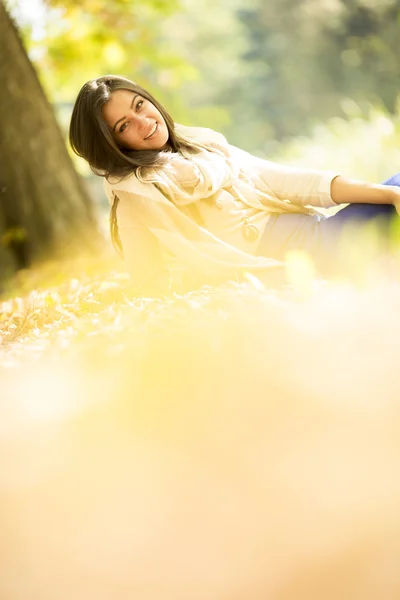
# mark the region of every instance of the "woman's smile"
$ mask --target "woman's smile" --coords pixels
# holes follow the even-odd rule
[[[153,137],[155,137],[154,136],[158,130],[158,125],[156,121],[151,129],[150,133],[146,136],[145,140],[149,139]]]

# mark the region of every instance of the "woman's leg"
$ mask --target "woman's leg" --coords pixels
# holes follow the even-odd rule
[[[382,253],[389,253],[395,242],[393,225],[399,218],[395,207],[390,204],[361,204],[350,204],[332,216],[322,221],[319,226],[319,252],[317,263],[325,274],[340,270],[343,257],[349,257],[355,252],[357,256],[364,255],[367,260]],[[396,185],[400,187],[400,172],[383,182],[383,185]],[[376,225],[373,232],[365,226]]]
[[[394,175],[385,181],[384,180],[383,185],[391,185],[400,187],[400,172],[395,174]]]
[[[293,250],[303,250],[312,254],[317,250],[319,236],[318,232],[319,222],[319,216],[302,213],[278,213],[271,215],[259,244],[257,254],[280,260],[284,260],[287,253]]]
[[[337,266],[337,249],[344,230],[349,223],[359,227],[364,223],[376,219],[385,223],[385,235],[381,236],[386,239],[392,219],[398,215],[393,205],[359,204],[350,204],[330,217],[319,220],[318,217],[305,214],[295,214],[285,213],[272,215],[268,223],[260,243],[257,254],[284,260],[287,253],[292,250],[302,250],[308,252],[314,259],[318,268],[322,274],[327,275]],[[383,183],[387,185],[400,185],[400,172]],[[347,243],[351,251],[351,246],[358,245],[360,238],[353,235],[351,241]]]

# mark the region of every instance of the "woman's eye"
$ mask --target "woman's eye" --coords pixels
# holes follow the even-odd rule
[[[143,104],[144,104],[144,99],[140,100],[136,103],[136,108],[135,106],[136,111],[140,110]],[[119,133],[123,133],[125,131],[129,124],[129,122],[126,122],[120,127],[119,132]]]

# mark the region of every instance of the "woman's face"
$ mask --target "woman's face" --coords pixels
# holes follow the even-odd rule
[[[116,90],[111,95],[110,99],[104,106],[102,111],[103,117],[111,129],[114,138],[119,145],[132,150],[161,150],[166,144],[169,137],[169,133],[164,119],[159,111],[152,103],[135,92],[127,90]]]

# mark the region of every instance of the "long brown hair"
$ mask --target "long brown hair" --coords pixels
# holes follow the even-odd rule
[[[104,119],[102,113],[103,107],[110,99],[112,93],[117,90],[127,90],[138,94],[149,101],[158,109],[165,121],[169,133],[168,144],[171,151],[176,152],[183,148],[193,152],[198,151],[188,140],[176,133],[173,120],[166,110],[151,94],[136,83],[126,78],[114,75],[106,75],[89,81],[83,85],[77,97],[72,114],[69,132],[69,141],[74,152],[86,160],[95,174],[106,177],[115,176],[123,177],[129,174],[134,173],[140,168],[161,166],[166,160],[165,153],[159,150],[132,150],[119,146],[112,134],[111,129]],[[115,201],[110,214],[110,227],[112,241],[117,250],[121,253],[121,243],[119,238],[116,213],[118,197]]]
[[[119,146],[112,134],[111,129],[103,117],[102,110],[104,106],[110,99],[113,92],[117,90],[127,90],[138,94],[149,101],[158,109],[165,121],[169,135],[168,144],[171,150],[175,152],[183,147],[195,151],[194,147],[184,138],[176,133],[173,120],[166,110],[151,94],[136,83],[122,77],[113,75],[107,75],[89,81],[83,85],[76,99],[71,118],[69,133],[69,141],[74,152],[86,160],[95,174],[107,177],[112,176],[122,176],[135,172],[140,167],[153,167],[163,164],[163,153],[159,150],[132,150]]]

